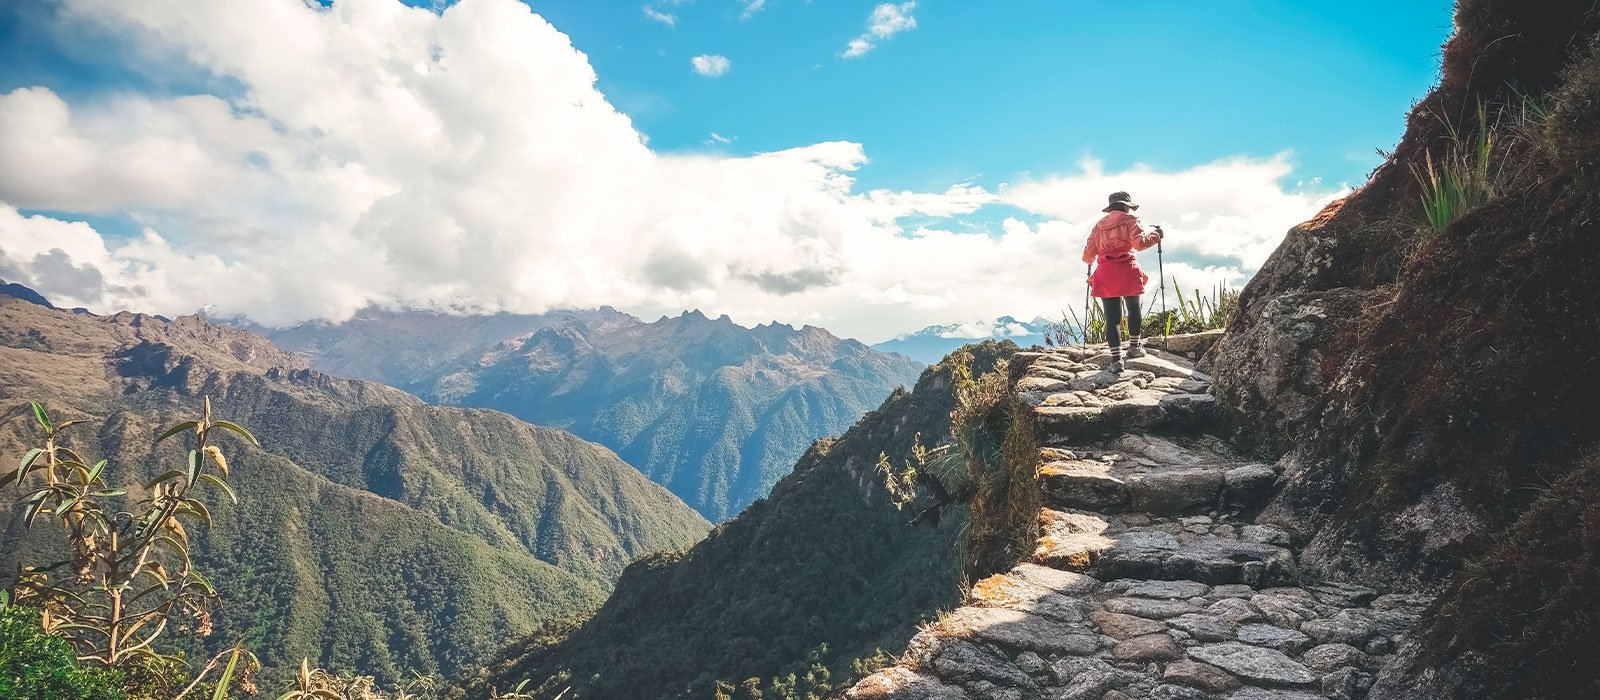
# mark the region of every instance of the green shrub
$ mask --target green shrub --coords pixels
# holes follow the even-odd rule
[[[1193,333],[1226,328],[1236,313],[1240,291],[1219,286],[1213,288],[1209,296],[1205,295],[1198,289],[1193,289],[1191,294],[1185,295],[1175,279],[1174,294],[1177,304],[1175,308],[1150,314],[1144,324],[1144,334],[1148,336],[1157,334],[1166,335]]]
[[[120,689],[122,680],[118,674],[98,668],[79,667],[70,644],[64,638],[44,632],[40,626],[41,612],[36,609],[18,606],[0,607],[0,698],[70,698],[86,700],[123,700],[128,696]]]

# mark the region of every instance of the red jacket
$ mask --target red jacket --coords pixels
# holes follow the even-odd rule
[[[1152,232],[1144,232],[1136,216],[1124,211],[1113,210],[1096,223],[1085,247],[1082,259],[1085,263],[1095,262],[1096,257],[1103,254],[1145,250],[1155,246],[1161,238],[1160,234]]]

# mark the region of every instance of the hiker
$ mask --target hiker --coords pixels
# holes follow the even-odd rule
[[[1107,207],[1102,210],[1107,214],[1094,226],[1083,253],[1083,262],[1093,265],[1089,278],[1090,294],[1103,303],[1107,339],[1111,360],[1106,369],[1114,374],[1123,371],[1120,331],[1119,327],[1126,308],[1130,338],[1127,356],[1133,358],[1145,356],[1141,336],[1141,299],[1148,277],[1139,267],[1134,253],[1156,246],[1163,238],[1161,227],[1155,226],[1151,232],[1146,232],[1132,212],[1138,208],[1127,192],[1116,192],[1109,195]]]

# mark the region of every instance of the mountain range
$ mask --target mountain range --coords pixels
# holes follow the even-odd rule
[[[432,403],[498,409],[533,423],[562,428],[614,450],[625,460],[713,521],[724,521],[767,492],[814,440],[840,433],[896,388],[914,383],[923,364],[813,327],[774,323],[744,328],[725,316],[713,319],[695,310],[649,322],[608,308],[529,315],[453,316],[428,312],[369,310],[342,324],[316,322],[285,329],[259,329],[273,341],[306,357],[312,366],[328,373],[380,381],[409,391]]]
[[[951,352],[965,345],[986,340],[1010,340],[1023,348],[1044,344],[1045,331],[1052,322],[1042,317],[1023,322],[1011,316],[1002,316],[994,319],[929,326],[917,331],[900,335],[892,339],[874,344],[874,349],[900,354],[925,364],[934,364]]]
[[[543,623],[598,606],[624,566],[641,554],[684,547],[702,536],[710,524],[665,489],[649,481],[609,450],[558,429],[534,426],[497,411],[430,406],[414,396],[378,383],[338,378],[306,367],[303,359],[250,332],[211,324],[198,317],[163,318],[126,312],[108,316],[52,309],[36,296],[8,291],[0,296],[0,454],[19,455],[35,438],[25,401],[38,399],[60,418],[89,418],[70,439],[80,451],[109,458],[112,480],[135,485],[182,458],[177,447],[151,445],[160,428],[196,415],[202,397],[210,397],[217,415],[247,426],[262,441],[259,448],[231,441],[226,447],[240,504],[212,501],[215,526],[194,532],[193,555],[223,596],[212,643],[226,645],[242,638],[271,667],[293,666],[302,656],[330,668],[349,669],[392,679],[409,670],[454,674]],[[26,529],[13,517],[0,534],[0,568],[10,571],[20,559],[39,564],[52,544],[47,528]]]
[[[713,696],[717,682],[768,681],[794,672],[804,677],[814,664],[837,671],[885,650],[896,651],[918,627],[961,599],[964,548],[971,526],[969,496],[946,502],[937,516],[896,505],[878,468],[881,457],[898,465],[912,459],[918,445],[933,448],[949,443],[959,368],[949,360],[925,369],[912,391],[895,391],[842,435],[815,443],[765,497],[687,550],[644,558],[627,568],[605,605],[581,625],[553,628],[517,642],[490,663],[469,686],[468,697],[487,697],[487,690],[529,679],[534,697],[699,699]],[[987,374],[1018,350],[1014,344],[993,341],[970,346],[972,374]],[[952,484],[962,480],[947,473],[967,470],[962,460],[945,457],[927,466]]]

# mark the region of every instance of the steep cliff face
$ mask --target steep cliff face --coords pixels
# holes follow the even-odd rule
[[[1218,398],[1232,416],[1240,442],[1280,459],[1289,483],[1263,515],[1310,536],[1301,563],[1315,571],[1443,593],[1409,652],[1415,663],[1380,678],[1372,697],[1571,697],[1600,693],[1593,666],[1580,663],[1600,641],[1600,588],[1592,576],[1600,529],[1595,451],[1600,443],[1600,373],[1597,369],[1600,214],[1596,183],[1600,116],[1600,58],[1595,48],[1600,12],[1591,2],[1464,0],[1457,9],[1457,31],[1445,48],[1441,83],[1412,111],[1403,141],[1365,187],[1294,230],[1243,293],[1242,311],[1212,356]],[[1495,140],[1488,157],[1496,185],[1490,197],[1436,233],[1421,233],[1422,170],[1478,131],[1480,123]]]

